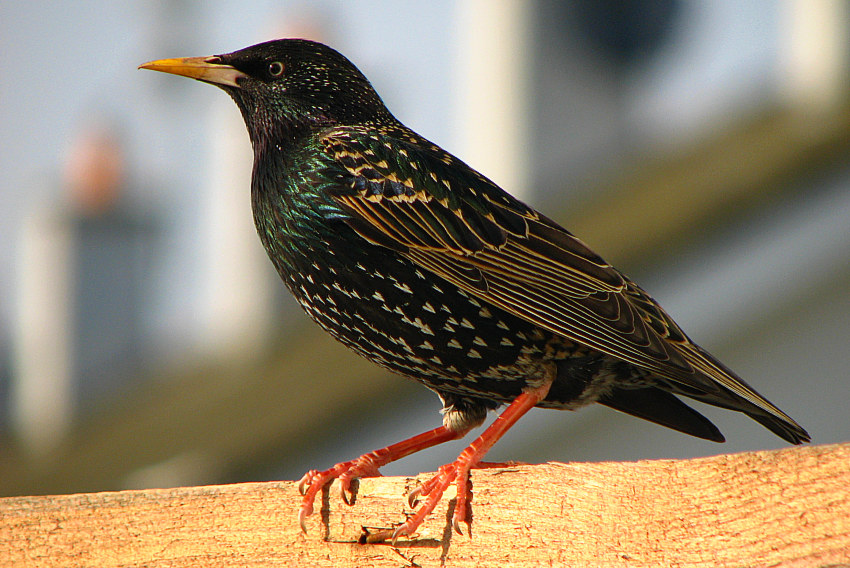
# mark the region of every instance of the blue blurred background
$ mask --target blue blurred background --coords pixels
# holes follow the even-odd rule
[[[734,1],[656,0],[555,2],[543,0],[202,2],[165,0],[142,2],[2,2],[0,9],[0,495],[55,493],[286,478],[386,445],[439,424],[438,398],[422,387],[386,374],[327,339],[288,298],[254,234],[249,205],[250,147],[238,110],[224,93],[196,82],[135,69],[150,59],[223,53],[275,37],[305,37],[326,42],[347,55],[370,78],[396,117],[561,222],[654,295],[688,333],[809,430],[816,444],[850,440],[847,370],[850,366],[850,119],[848,92],[850,6],[839,0]],[[534,410],[495,447],[489,460],[553,461],[670,458],[779,447],[784,443],[746,417],[694,404],[715,421],[730,441],[723,445],[697,440],[600,407],[576,413]],[[462,450],[459,442],[407,458],[385,469],[389,475],[434,470]]]

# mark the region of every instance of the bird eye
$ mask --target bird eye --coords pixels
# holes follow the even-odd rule
[[[284,65],[280,62],[276,61],[269,64],[268,70],[269,74],[273,77],[278,77],[283,74],[284,69]]]

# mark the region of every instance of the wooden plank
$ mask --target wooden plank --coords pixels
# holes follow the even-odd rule
[[[342,504],[333,485],[308,523],[309,535],[301,534],[296,517],[300,498],[294,482],[280,482],[0,499],[0,566],[68,567],[189,566],[464,566],[489,567],[549,565],[654,567],[661,566],[788,566],[801,567],[850,565],[850,443],[737,454],[687,460],[526,465],[472,472],[474,490],[472,536],[452,534],[450,527],[451,494],[422,527],[418,540],[376,545],[357,544],[364,525],[386,528],[402,520],[406,508],[404,495],[416,480],[404,478],[363,479],[353,508]]]

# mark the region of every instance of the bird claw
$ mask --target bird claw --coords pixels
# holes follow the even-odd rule
[[[444,492],[454,481],[457,485],[458,493],[454,513],[452,517],[452,527],[458,534],[462,534],[461,523],[468,523],[468,505],[471,495],[471,490],[468,483],[469,465],[454,462],[442,466],[436,475],[411,491],[408,496],[408,502],[411,507],[415,507],[420,498],[426,498],[424,502],[407,521],[396,528],[392,535],[393,545],[402,535],[410,536],[433,511],[441,499]]]
[[[355,501],[354,497],[355,493],[351,488],[352,481],[357,478],[349,475],[349,471],[339,477],[339,490],[342,501],[349,506],[353,506]]]
[[[398,538],[404,534],[410,534],[408,530],[404,530],[408,523],[405,522],[394,530],[391,537],[391,545],[396,546]]]
[[[455,508],[452,517],[452,523],[453,529],[462,536],[461,523],[466,523],[469,528],[469,509],[468,505],[472,497],[472,484],[467,470],[467,474],[456,478],[457,494]]]
[[[410,491],[408,495],[408,504],[411,508],[415,508],[417,505],[420,497],[427,496],[427,493],[423,492],[423,484]]]
[[[299,515],[299,519],[302,529],[306,534],[306,518],[313,513],[313,504],[316,496],[323,487],[335,479],[339,479],[341,498],[349,506],[354,505],[354,492],[350,488],[353,480],[365,477],[376,477],[381,475],[378,469],[379,463],[374,454],[366,454],[355,460],[339,463],[329,469],[323,471],[313,470],[308,471],[300,480],[298,486],[299,491],[303,497]]]
[[[319,474],[318,470],[313,469],[308,471],[300,480],[298,486],[299,493],[302,495],[306,495],[308,488],[312,485],[313,481]]]
[[[306,531],[306,519],[313,511],[313,504],[317,495],[324,487],[335,479],[339,479],[339,488],[342,499],[347,505],[354,505],[356,492],[351,489],[355,479],[380,476],[379,467],[419,450],[461,437],[465,431],[451,430],[444,425],[382,449],[376,450],[351,461],[339,463],[326,471],[309,470],[298,483],[299,491],[303,496],[299,514],[299,520],[302,530]],[[444,490],[456,476],[457,464],[450,464],[441,468],[437,476],[412,493],[410,499],[412,504],[421,496],[427,496],[427,501],[414,517],[394,531],[387,530],[367,536],[368,542],[376,542],[390,538],[394,541],[404,534],[410,535],[419,526],[426,515],[433,511]],[[465,472],[470,468],[466,464]]]
[[[303,532],[306,532],[306,520],[313,512],[313,506],[316,496],[322,488],[336,478],[340,476],[350,469],[355,462],[342,462],[329,469],[324,471],[312,470],[308,471],[301,479],[298,485],[299,491],[303,497],[299,513],[299,521]]]
[[[299,522],[301,529],[304,534],[307,534],[307,530],[306,521],[307,517],[312,514],[313,510],[312,502],[306,505],[302,502],[302,506],[299,512]]]
[[[470,527],[468,503],[471,497],[471,491],[468,492],[462,499],[460,493],[459,493],[456,501],[455,508],[452,518],[452,527],[457,534],[464,535],[461,525],[466,523],[468,530]]]
[[[461,528],[460,523],[457,518],[457,517],[453,515],[452,520],[452,526],[454,531],[459,535],[463,535],[463,532]]]
[[[449,477],[454,480],[456,464],[454,462],[440,467],[436,475],[412,490],[408,495],[408,503],[411,507],[415,507],[420,497],[426,497],[430,495],[434,488],[440,485],[441,481]],[[449,481],[443,489],[445,489],[451,481]]]

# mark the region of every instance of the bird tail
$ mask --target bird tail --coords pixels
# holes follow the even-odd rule
[[[669,392],[655,387],[616,389],[602,396],[597,402],[614,409],[655,423],[693,436],[717,442],[724,442],[725,438],[712,422]]]
[[[700,386],[695,386],[695,382],[683,382],[673,379],[657,377],[659,384],[674,394],[681,395],[712,405],[744,413],[790,443],[799,444],[810,441],[810,436],[797,422],[763,397],[732,371],[700,347],[691,343],[686,353],[686,357],[698,373],[710,379],[710,384],[718,388],[709,390],[701,388],[704,382],[700,380]]]

